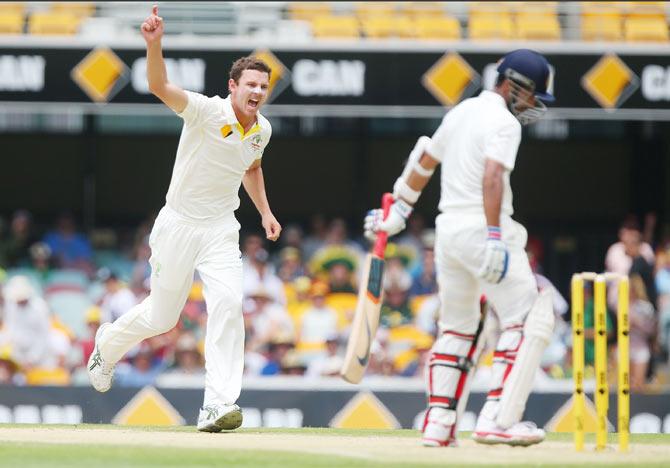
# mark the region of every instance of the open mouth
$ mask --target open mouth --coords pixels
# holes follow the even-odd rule
[[[258,100],[250,99],[248,102],[248,106],[254,109],[257,109],[259,104],[259,102]]]

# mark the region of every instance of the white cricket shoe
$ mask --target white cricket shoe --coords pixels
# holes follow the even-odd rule
[[[474,431],[472,437],[476,442],[486,444],[505,444],[513,446],[527,446],[540,443],[545,439],[546,434],[544,430],[536,427],[535,423],[525,421],[519,422],[506,429],[501,428],[492,420],[480,414]]]
[[[199,413],[197,425],[197,430],[203,432],[220,432],[223,430],[234,430],[241,426],[243,418],[241,409],[237,404],[230,405],[208,405],[201,408]]]
[[[111,325],[111,323],[103,323],[98,329],[95,336],[95,343],[94,350],[88,360],[87,367],[89,378],[92,386],[99,392],[106,392],[111,388],[114,375],[114,364],[110,364],[105,362],[100,353],[98,343],[105,328]]]
[[[423,431],[422,438],[422,445],[426,447],[455,447],[458,445],[456,439],[451,436],[451,425],[446,425],[432,421],[428,423]]]

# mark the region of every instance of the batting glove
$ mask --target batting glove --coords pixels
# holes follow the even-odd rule
[[[381,209],[370,210],[366,216],[364,222],[364,234],[367,239],[373,242],[376,240],[376,236],[379,231],[383,231],[387,233],[389,237],[398,233],[404,229],[406,225],[406,221],[412,211],[412,206],[400,199],[396,199],[391,206],[386,220],[383,219],[383,213]]]
[[[508,270],[509,254],[506,245],[501,239],[501,232],[499,227],[493,226],[488,226],[488,237],[486,242],[484,262],[478,273],[479,276],[488,282],[493,283],[499,283],[505,276]]]

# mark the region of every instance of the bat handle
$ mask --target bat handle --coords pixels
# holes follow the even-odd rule
[[[383,231],[379,231],[377,235],[376,241],[374,245],[373,252],[376,256],[383,259],[387,243],[388,238],[388,234]],[[390,208],[394,201],[393,195],[390,193],[385,193],[382,198],[382,203],[383,219],[386,219],[389,213]]]

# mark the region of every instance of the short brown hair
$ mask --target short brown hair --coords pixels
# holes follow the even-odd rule
[[[244,70],[256,70],[267,73],[269,79],[271,75],[271,68],[262,60],[253,56],[248,56],[240,58],[234,62],[230,70],[230,79],[233,79],[237,84]]]

